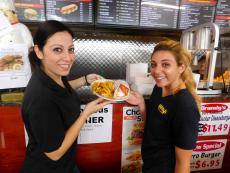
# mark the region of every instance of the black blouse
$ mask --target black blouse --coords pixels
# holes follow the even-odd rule
[[[25,95],[22,106],[22,115],[25,125],[25,126],[29,139],[27,147],[26,157],[22,168],[22,172],[29,173],[33,172],[56,173],[72,173],[75,165],[76,145],[76,141],[65,154],[59,160],[55,161],[48,158],[43,152],[51,152],[58,149],[61,145],[64,139],[66,131],[73,123],[77,119],[80,114],[80,101],[76,92],[72,89],[67,80],[65,76],[62,78],[65,88],[61,87],[48,76],[41,70],[37,69],[33,74],[30,80],[26,89]]]
[[[144,133],[144,137],[142,145],[142,155],[144,163],[143,173],[151,173],[155,172],[168,173],[173,173],[175,165],[175,146],[187,150],[191,150],[195,148],[198,134],[198,124],[200,116],[196,103],[189,91],[187,89],[183,89],[174,95],[170,95],[162,98],[162,89],[156,86],[155,86],[147,107],[147,111],[146,124]]]

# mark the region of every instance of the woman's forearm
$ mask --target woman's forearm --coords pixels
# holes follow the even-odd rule
[[[185,161],[183,162],[176,162],[175,171],[174,173],[190,173],[190,162],[189,161]]]
[[[67,131],[65,135],[65,137],[63,141],[61,146],[56,150],[49,153],[45,153],[50,159],[55,160],[59,160],[66,152],[72,145],[77,138],[79,134],[81,129],[85,122],[88,116],[84,112],[84,110],[80,115],[79,117]]]
[[[72,88],[76,89],[81,87],[85,85],[86,85],[86,80],[85,76],[82,76],[82,77],[69,81],[70,84]]]
[[[190,173],[190,161],[192,154],[192,150],[185,150],[178,147],[175,147],[176,160],[175,171],[174,173]]]

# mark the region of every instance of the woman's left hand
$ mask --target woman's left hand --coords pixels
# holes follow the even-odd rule
[[[90,84],[96,80],[103,79],[103,77],[97,74],[88,74],[87,76],[86,74],[86,81],[87,79],[86,83],[87,82]]]

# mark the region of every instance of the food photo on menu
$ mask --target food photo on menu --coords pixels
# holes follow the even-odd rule
[[[64,6],[60,8],[60,13],[64,14],[62,15],[67,15],[72,13],[76,11],[77,9],[78,11],[78,5],[76,4],[70,4],[65,6]]]
[[[123,101],[128,99],[129,98],[130,90],[128,83],[122,80],[115,80],[103,79],[102,79],[94,81],[91,85],[91,89],[92,93],[98,96],[108,100],[117,101]]]
[[[35,9],[31,8],[27,8],[23,11],[25,12],[23,13],[25,18],[29,20],[37,20],[38,18],[38,13]]]
[[[126,161],[127,160],[133,161],[142,160],[141,153],[141,151],[139,150],[137,150],[133,152],[126,157]]]
[[[124,164],[122,166],[122,173],[140,173],[142,168],[142,161],[141,152],[139,148],[138,150],[136,150],[126,153]]]
[[[129,146],[130,145],[140,145],[142,142],[144,131],[144,122],[140,122],[133,124],[133,126],[131,128],[128,138],[127,138]]]
[[[140,173],[142,168],[142,165],[141,161],[136,161],[134,162],[133,162],[126,164],[122,166],[122,173]]]
[[[24,63],[21,55],[15,54],[17,55],[10,54],[6,54],[4,55],[0,55],[0,72],[7,71],[21,71],[23,68]]]

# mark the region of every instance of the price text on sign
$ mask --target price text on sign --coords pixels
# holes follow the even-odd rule
[[[206,161],[208,160],[200,161],[202,160],[197,160],[195,163],[195,168],[198,169],[202,167],[203,168],[209,168],[207,169],[212,168],[214,168],[220,165],[220,160],[218,159],[216,160],[210,160]]]
[[[229,131],[230,125],[230,103],[202,103],[201,111],[201,115],[199,123],[199,136],[204,136],[223,135],[227,135]]]
[[[212,169],[218,169],[222,167],[223,160],[226,146],[227,140],[228,139],[218,139],[216,140],[210,140],[198,141],[196,145],[196,147],[193,151],[192,158],[190,164],[191,171],[205,170]]]
[[[228,124],[211,124],[213,125],[207,124],[203,124],[203,126],[202,131],[205,132],[223,132],[228,130],[229,126]]]

